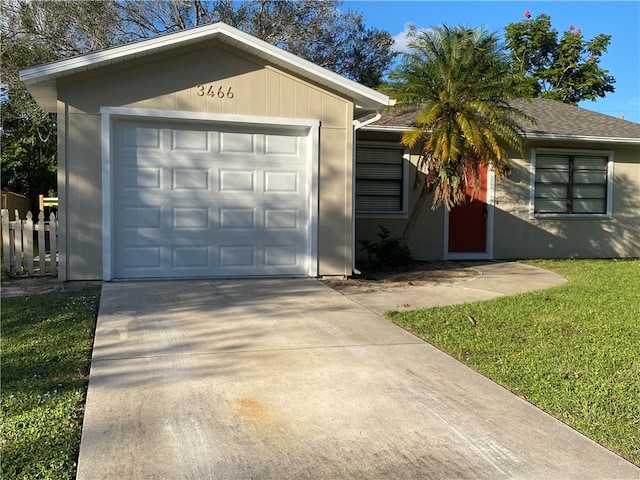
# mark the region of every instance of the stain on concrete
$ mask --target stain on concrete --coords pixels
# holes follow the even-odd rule
[[[258,399],[247,397],[243,397],[235,399],[235,404],[236,408],[244,422],[254,426],[259,429],[270,428],[275,424],[274,420],[264,405]]]

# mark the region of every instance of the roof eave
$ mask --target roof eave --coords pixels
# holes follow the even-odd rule
[[[20,77],[39,104],[51,111],[56,111],[57,91],[56,82],[58,78],[149,55],[170,49],[210,39],[217,38],[231,46],[250,53],[272,64],[319,84],[327,86],[351,99],[361,108],[376,110],[393,105],[396,101],[383,94],[281,49],[220,22],[212,25],[200,27],[113,48],[51,63],[27,68],[20,71]]]
[[[402,133],[406,131],[411,131],[416,130],[416,127],[392,126],[377,125],[369,125],[364,127],[360,130],[375,132]]]
[[[543,133],[527,133],[523,136],[528,140],[541,140],[564,141],[572,141],[596,143],[625,144],[640,144],[640,138],[626,137],[610,137],[594,136],[553,134]],[[363,127],[363,131],[375,132],[402,133],[406,131],[413,131],[417,127],[409,126],[387,126],[374,124]]]
[[[640,138],[628,137],[611,137],[593,136],[577,135],[559,134],[537,133],[526,133],[525,138],[528,140],[532,139],[539,140],[568,141],[572,141],[596,143],[627,144],[640,144]]]

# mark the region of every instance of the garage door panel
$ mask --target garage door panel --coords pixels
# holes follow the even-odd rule
[[[256,261],[256,248],[254,244],[238,245],[228,244],[230,245],[221,245],[219,248],[219,260],[221,268],[231,269],[236,268],[255,270],[257,266]]]
[[[264,142],[264,152],[267,157],[273,155],[283,156],[284,155],[299,156],[299,149],[300,145],[299,141],[299,137],[290,135],[279,135],[271,134],[269,135],[265,135]]]
[[[219,228],[226,231],[239,229],[244,230],[254,230],[256,227],[256,208],[219,208]]]
[[[162,186],[162,169],[155,167],[127,166],[122,169],[121,182],[123,188],[135,189],[144,188],[160,190]]]
[[[121,224],[123,229],[140,229],[144,228],[161,229],[162,211],[161,207],[148,207],[128,206],[123,208],[122,224]]]
[[[299,219],[300,215],[300,211],[297,209],[264,209],[264,226],[265,230],[297,230],[300,225]]]
[[[186,190],[190,192],[199,190],[210,191],[210,183],[211,172],[209,168],[173,168],[171,177],[172,181],[171,188],[174,191]]]
[[[219,183],[218,192],[256,192],[256,174],[255,170],[220,169],[219,170]]]
[[[210,209],[204,206],[202,207],[172,207],[171,230],[208,230],[211,228],[210,213]]]
[[[172,250],[172,268],[192,268],[209,270],[211,266],[210,253],[210,249],[209,245],[196,245],[192,246],[174,246]]]
[[[127,122],[120,125],[115,130],[114,136],[116,141],[116,154],[128,153],[135,152],[139,150],[161,150],[162,146],[161,135],[161,128],[154,126],[141,126],[134,123]]]
[[[309,160],[300,131],[265,128],[197,124],[171,125],[164,123],[126,121],[116,126],[114,140],[114,276],[120,278],[304,274],[308,271],[309,220]]]
[[[298,259],[299,251],[297,246],[273,245],[268,245],[263,248],[264,254],[264,267],[270,268],[295,267],[299,262],[299,257]]]
[[[143,268],[146,269],[160,269],[162,265],[162,257],[163,245],[150,245],[148,246],[125,246],[122,251],[122,263],[126,268],[133,269]]]
[[[264,184],[263,191],[266,193],[301,193],[300,188],[300,183],[299,179],[300,175],[300,171],[276,171],[266,170],[264,173]]]
[[[209,152],[211,149],[211,133],[206,130],[196,130],[193,128],[188,129],[171,129],[171,152]]]
[[[235,132],[218,132],[218,153],[224,154],[229,153],[235,154],[244,153],[254,154],[256,145],[257,136],[251,133]]]
[[[147,201],[141,206],[127,206],[122,209],[122,214],[115,228],[116,234],[122,231],[166,230],[165,235],[173,235],[173,230],[178,231],[178,235],[182,235],[181,230],[207,230],[220,229],[229,231],[234,230],[264,229],[267,236],[269,230],[298,232],[306,239],[304,225],[307,220],[307,213],[305,209],[291,208],[256,208],[252,202],[246,200],[232,203],[227,206],[194,205],[195,202],[185,198],[179,201],[153,206]]]

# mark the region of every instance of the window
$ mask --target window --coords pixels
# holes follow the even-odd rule
[[[609,216],[611,212],[611,152],[593,152],[562,150],[554,151],[540,149],[535,152],[534,175],[533,214],[538,217],[551,216]]]
[[[406,164],[404,156],[404,149],[396,144],[359,144],[356,150],[356,183],[355,187],[356,199],[355,204],[356,212],[381,214],[406,213],[407,208],[406,203],[405,185],[406,173]]]

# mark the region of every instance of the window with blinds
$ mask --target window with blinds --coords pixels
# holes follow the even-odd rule
[[[356,150],[356,169],[355,204],[356,212],[363,213],[401,213],[405,210],[403,193],[404,189],[404,151],[401,147],[389,146],[358,146]]]
[[[608,214],[609,164],[609,155],[604,154],[572,153],[536,153],[535,162],[535,183],[534,214],[541,215],[550,214],[578,215],[591,214]]]

